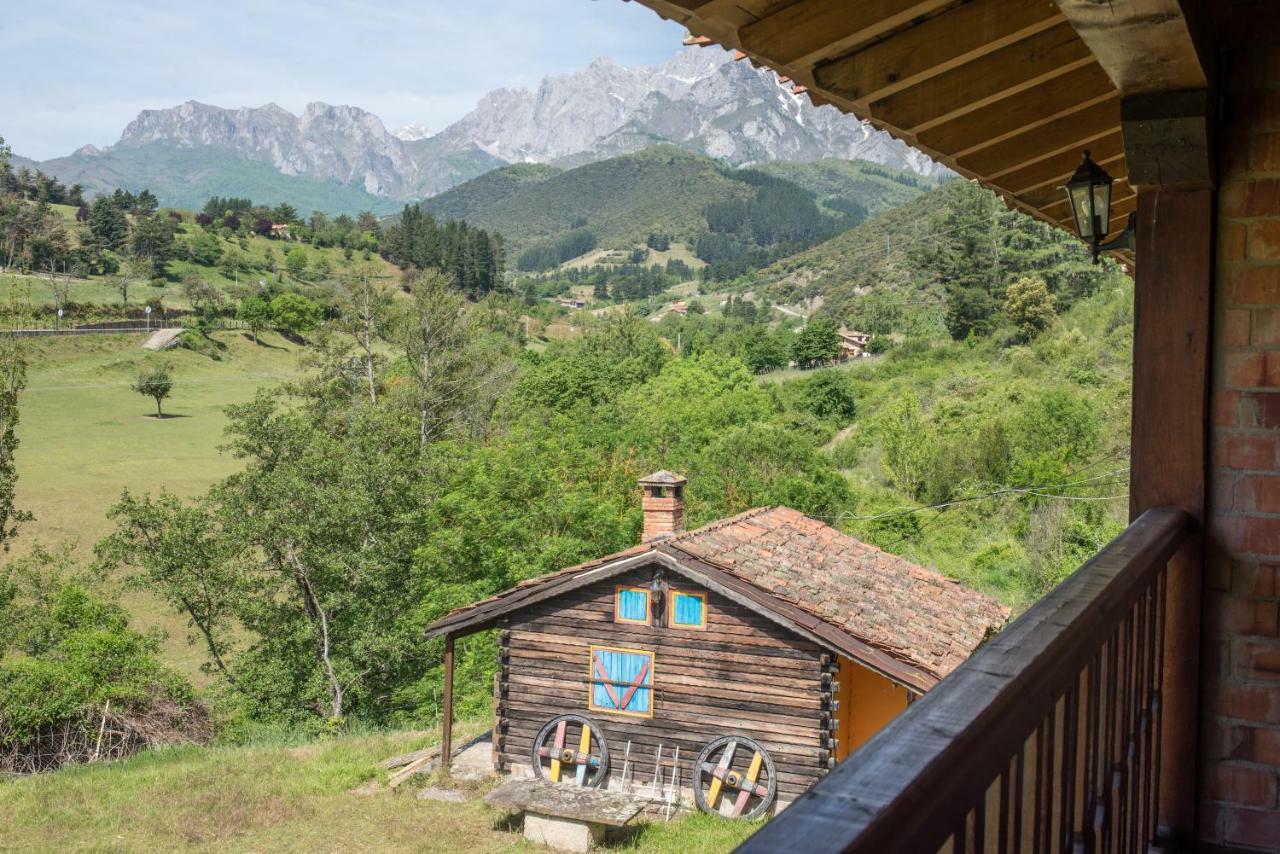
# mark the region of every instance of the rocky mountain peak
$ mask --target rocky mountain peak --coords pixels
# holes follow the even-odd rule
[[[398,128],[392,132],[392,135],[401,140],[407,142],[414,142],[430,138],[432,136],[432,132],[426,125],[418,123],[409,123]]]
[[[779,83],[775,73],[733,60],[728,52],[715,47],[689,47],[659,65],[628,68],[602,56],[578,72],[547,76],[536,87],[499,89],[486,94],[469,114],[435,135],[416,123],[389,132],[379,117],[356,106],[312,102],[297,116],[277,104],[227,109],[191,100],[171,108],[144,110],[127,126],[115,148],[156,144],[189,149],[213,147],[268,164],[281,173],[357,186],[376,195],[408,199],[433,195],[500,165],[523,162],[571,165],[599,160],[666,143],[737,166],[770,160],[864,159],[929,175],[942,168],[876,129],[831,107],[818,107]],[[82,148],[75,156],[82,161],[103,153]]]

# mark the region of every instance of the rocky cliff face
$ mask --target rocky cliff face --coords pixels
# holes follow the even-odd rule
[[[437,136],[443,146],[474,145],[495,156],[513,162],[584,162],[638,150],[658,142],[672,143],[737,165],[770,160],[813,160],[829,157],[871,160],[891,167],[932,174],[942,170],[932,161],[866,124],[829,107],[814,107],[805,96],[793,94],[771,71],[756,69],[746,62],[734,63],[727,52],[714,48],[687,48],[662,65],[628,69],[601,58],[579,73],[548,77],[534,90],[499,90],[485,97],[475,110]]]
[[[173,108],[143,111],[125,130],[119,142],[105,153],[158,145],[172,151],[211,148],[225,162],[226,154],[266,163],[281,174],[337,183],[386,198],[409,199],[431,196],[509,162],[531,162],[581,165],[667,142],[736,165],[775,160],[808,161],[831,157],[867,160],[928,175],[942,171],[932,161],[873,128],[830,107],[814,107],[805,96],[792,93],[772,72],[733,62],[727,52],[712,47],[683,49],[663,65],[627,68],[600,58],[578,73],[546,77],[536,89],[502,89],[488,94],[467,116],[433,136],[420,125],[408,125],[390,133],[379,118],[357,107],[311,103],[297,116],[274,104],[256,108],[226,109],[191,101]],[[69,160],[90,184],[95,182],[93,159],[105,152],[84,150],[55,162],[65,171]],[[130,175],[102,174],[100,180],[128,184]]]
[[[389,134],[379,118],[356,107],[311,103],[298,117],[276,105],[230,110],[191,101],[170,109],[145,111],[127,126],[117,146],[130,146],[161,142],[182,147],[211,146],[230,148],[254,159],[266,161],[285,175],[299,175],[358,186],[372,194],[386,196],[408,195],[416,183],[417,167],[399,139]]]

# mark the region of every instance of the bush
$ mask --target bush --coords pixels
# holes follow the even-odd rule
[[[819,371],[803,382],[796,406],[824,421],[834,421],[845,423],[852,421],[856,414],[856,402],[851,382],[845,373],[831,369],[825,369]]]
[[[290,292],[277,295],[269,304],[271,314],[276,326],[285,331],[297,335],[314,329],[319,323],[322,317],[322,311],[319,305],[300,294]]]
[[[23,772],[45,770],[98,755],[120,756],[154,744],[207,740],[209,732],[208,715],[185,680],[159,663],[161,635],[143,635],[129,627],[125,610],[96,596],[81,581],[65,579],[72,573],[66,561],[39,550],[30,557],[0,571],[0,771]],[[109,725],[110,738],[98,736]]]

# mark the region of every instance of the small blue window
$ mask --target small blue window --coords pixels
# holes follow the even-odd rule
[[[615,621],[619,622],[648,625],[650,622],[649,591],[643,588],[617,587],[616,594]]]
[[[591,667],[589,705],[590,710],[614,712],[648,717],[652,716],[653,655],[649,652],[592,646],[591,651]]]
[[[706,628],[706,609],[705,594],[679,591],[672,591],[672,626],[691,628]]]

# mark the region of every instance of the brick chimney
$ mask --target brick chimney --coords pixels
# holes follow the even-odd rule
[[[663,469],[639,480],[643,490],[642,506],[644,517],[642,542],[647,543],[667,538],[684,531],[684,500],[683,491],[686,478]]]

